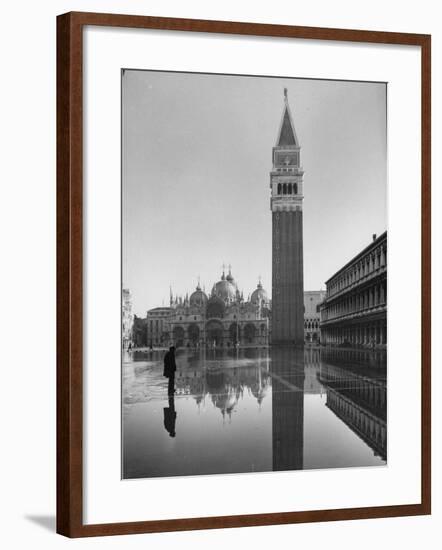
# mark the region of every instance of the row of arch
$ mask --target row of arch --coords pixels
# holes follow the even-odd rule
[[[325,321],[350,314],[356,314],[375,307],[385,306],[387,302],[387,284],[386,280],[379,281],[379,283],[367,288],[363,289],[359,292],[352,293],[350,296],[346,296],[342,299],[335,302],[325,308],[322,313],[322,320]]]
[[[379,269],[380,268],[385,268],[387,264],[387,249],[385,244],[382,244],[371,253],[364,257],[354,265],[328,283],[327,288],[327,295],[330,296],[340,291],[357,282],[361,279]]]
[[[253,343],[258,336],[264,337],[266,332],[266,325],[263,323],[258,327],[251,323],[248,323],[242,327],[237,323],[234,322],[229,325],[227,339],[234,344],[241,341],[248,343]],[[208,342],[218,345],[222,344],[225,337],[224,326],[218,321],[212,320],[207,323],[205,330],[205,337]],[[190,324],[187,329],[187,339],[191,344],[196,345],[202,337],[200,327],[196,324]],[[183,346],[186,338],[186,331],[182,326],[176,325],[173,329],[173,339],[177,346]]]
[[[361,408],[339,394],[334,390],[327,390],[327,404],[338,416],[351,425],[355,427],[357,431],[367,438],[370,443],[385,461],[386,458],[387,448],[387,438],[386,421]]]
[[[297,194],[298,192],[298,188],[297,183],[278,183],[277,190],[277,194],[280,195],[287,195]]]
[[[320,320],[318,319],[305,319],[304,322],[304,329],[307,330],[318,330],[320,326]]]

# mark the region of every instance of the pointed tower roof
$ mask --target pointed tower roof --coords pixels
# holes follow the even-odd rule
[[[287,88],[284,88],[284,109],[279,132],[278,136],[277,147],[299,147],[299,143],[296,134],[288,102]]]

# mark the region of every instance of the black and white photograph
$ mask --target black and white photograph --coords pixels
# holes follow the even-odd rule
[[[349,0],[301,2],[205,2],[201,0],[19,1],[2,4],[2,125],[4,140],[2,163],[3,305],[3,357],[2,548],[28,550],[116,549],[261,550],[287,545],[330,550],[438,549],[442,538],[442,399],[437,395],[442,383],[442,284],[442,185],[430,185],[442,177],[442,111],[442,28],[436,2],[398,3],[375,0],[366,5]]]
[[[373,82],[122,69],[121,70],[122,111],[121,224],[122,237],[121,348],[122,479],[343,468],[387,466],[387,83]]]

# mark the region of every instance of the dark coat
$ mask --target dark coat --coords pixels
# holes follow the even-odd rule
[[[174,376],[176,369],[175,356],[174,352],[169,350],[165,355],[164,358],[164,369],[163,374],[164,376],[170,378],[168,377]]]

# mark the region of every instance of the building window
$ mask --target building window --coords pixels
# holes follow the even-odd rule
[[[282,187],[281,183],[278,183],[278,186],[277,191],[278,195],[281,195]]]

